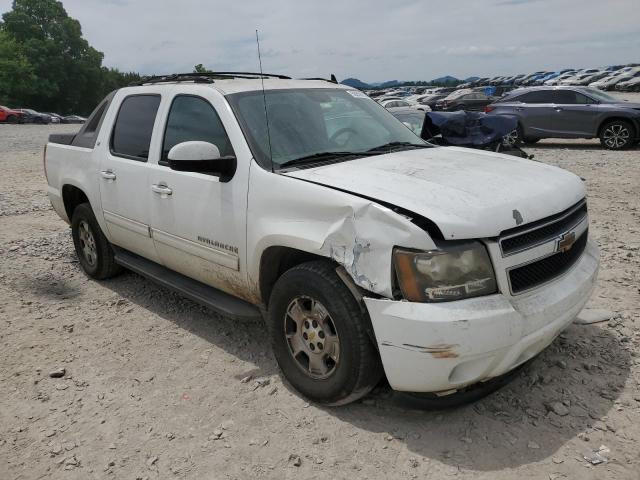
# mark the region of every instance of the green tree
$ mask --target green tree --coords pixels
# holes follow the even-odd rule
[[[32,94],[32,87],[35,77],[32,66],[24,55],[20,46],[16,41],[4,32],[0,30],[0,104],[16,105],[26,96]]]
[[[83,37],[80,22],[68,16],[60,0],[14,0],[12,10],[3,15],[0,30],[4,36],[0,38],[0,61],[11,65],[12,84],[5,94],[3,86],[0,82],[0,93],[18,104],[45,111],[87,114],[110,91],[130,83],[137,74],[124,74],[114,69],[102,67],[103,54],[92,47]],[[17,53],[10,55],[14,46]],[[25,83],[21,88],[17,83]]]
[[[201,63],[194,66],[193,74],[194,73],[212,73],[212,71],[208,69],[202,64]]]

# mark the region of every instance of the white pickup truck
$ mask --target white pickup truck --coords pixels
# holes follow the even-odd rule
[[[550,165],[478,150],[433,146],[423,141],[376,102],[357,90],[324,80],[293,80],[280,75],[222,74],[165,76],[115,91],[103,101],[76,135],[50,135],[44,158],[50,200],[57,214],[70,224],[80,264],[89,276],[100,280],[117,274],[124,266],[227,315],[237,317],[264,316],[279,367],[290,384],[313,401],[336,405],[356,400],[371,390],[384,374],[395,391],[426,393],[453,399],[492,379],[501,378],[545,349],[585,305],[594,285],[599,263],[598,247],[589,239],[585,187],[578,176]]]

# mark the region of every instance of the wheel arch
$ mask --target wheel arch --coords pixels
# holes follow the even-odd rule
[[[65,184],[62,188],[62,197],[66,215],[71,222],[73,213],[77,206],[83,203],[90,203],[88,197],[82,189],[74,185],[70,184]]]
[[[300,264],[316,260],[324,260],[338,267],[337,263],[328,257],[286,246],[270,246],[263,251],[260,258],[259,269],[259,277],[258,286],[261,299],[264,306],[268,305],[271,293],[276,282],[284,272]]]
[[[600,137],[603,129],[605,125],[613,121],[624,121],[630,124],[634,129],[634,133],[637,137],[639,132],[638,129],[639,122],[630,117],[622,115],[614,115],[606,117],[600,121],[597,131],[597,137]]]

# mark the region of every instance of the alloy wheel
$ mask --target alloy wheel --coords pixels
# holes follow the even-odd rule
[[[503,145],[507,146],[511,146],[515,145],[518,141],[519,137],[518,130],[514,129],[503,137],[502,141]]]
[[[630,132],[628,128],[624,125],[618,124],[613,124],[608,126],[603,133],[603,140],[607,147],[616,149],[624,147],[629,141],[630,136]]]
[[[92,231],[87,221],[83,220],[79,223],[78,230],[78,236],[83,256],[89,265],[95,266],[97,262],[97,249],[95,239]]]
[[[340,344],[338,334],[333,320],[324,306],[317,300],[304,296],[300,296],[293,299],[289,304],[286,311],[284,321],[284,331],[289,350],[297,366],[309,376],[315,379],[325,379],[332,375],[337,368],[340,358]]]

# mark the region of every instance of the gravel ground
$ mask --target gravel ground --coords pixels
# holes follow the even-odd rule
[[[589,326],[573,325],[501,391],[466,407],[440,412],[411,409],[383,386],[359,403],[339,408],[323,408],[306,402],[281,381],[262,323],[234,322],[175,295],[130,272],[104,283],[86,279],[75,258],[68,228],[49,207],[42,170],[42,146],[50,132],[73,132],[78,126],[0,126],[0,296],[0,479],[61,478],[65,479],[270,478],[364,478],[599,479],[638,479],[640,428],[640,197],[640,149],[612,153],[602,150],[597,141],[544,141],[529,150],[538,160],[566,168],[583,177],[588,186],[593,235],[602,247],[602,270],[590,306],[614,312],[611,321]]]

